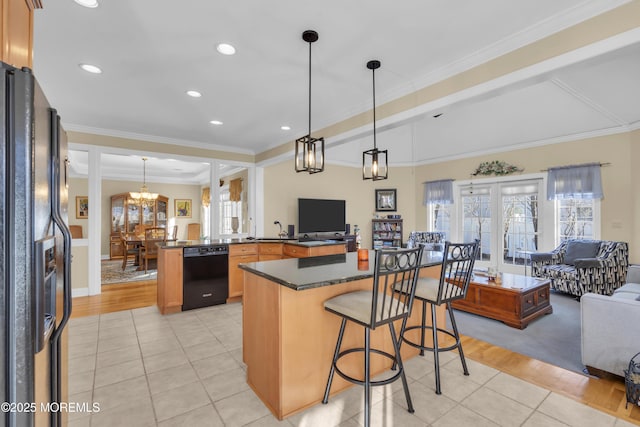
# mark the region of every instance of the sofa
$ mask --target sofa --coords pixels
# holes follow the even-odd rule
[[[585,293],[581,298],[581,336],[582,362],[590,373],[594,375],[600,375],[602,371],[621,376],[625,376],[623,370],[628,368],[630,359],[640,351],[640,285],[640,265],[633,265],[628,268],[627,283],[615,290],[611,296],[607,296],[591,293]]]
[[[564,241],[552,252],[531,254],[532,275],[536,277],[548,278],[551,282],[551,288],[563,292],[574,295],[578,297],[586,293],[595,293],[605,295],[610,295],[625,282],[628,266],[628,244],[624,242],[573,239]]]
[[[425,250],[432,250],[441,251],[444,249],[445,237],[445,233],[441,232],[411,231],[409,235],[406,246],[408,248],[413,248],[421,245],[425,246]]]

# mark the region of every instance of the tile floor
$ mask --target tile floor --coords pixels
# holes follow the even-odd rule
[[[71,320],[69,328],[69,402],[98,402],[101,411],[70,413],[69,427],[86,426],[296,426],[303,427],[358,426],[363,424],[363,392],[361,387],[354,387],[330,399],[328,405],[319,404],[284,421],[277,421],[247,385],[241,351],[241,304],[227,304],[165,316],[160,315],[156,306]],[[441,356],[443,395],[434,394],[434,380],[431,356],[417,357],[405,362],[415,413],[409,415],[400,382],[373,389],[372,426],[566,426],[632,426],[632,424],[468,359],[471,376],[464,377],[456,354],[446,353]]]

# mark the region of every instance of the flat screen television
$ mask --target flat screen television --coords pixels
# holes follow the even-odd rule
[[[345,200],[312,199],[298,198],[298,229],[299,233],[310,233],[345,232],[346,228]]]

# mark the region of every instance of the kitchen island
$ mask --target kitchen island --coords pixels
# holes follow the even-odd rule
[[[324,310],[324,300],[349,292],[372,288],[375,252],[371,251],[367,265],[358,264],[357,252],[319,257],[241,264],[240,268],[244,271],[243,322],[243,359],[247,367],[247,382],[257,395],[279,420],[321,402],[340,326],[340,318]],[[343,341],[343,348],[363,347],[363,328],[348,322]],[[439,277],[441,253],[427,252],[423,259],[421,276]],[[371,346],[392,353],[393,348],[387,327],[374,330],[371,334]],[[355,353],[345,358],[341,368],[348,374],[362,376],[362,356]],[[374,375],[388,369],[392,361],[372,354],[371,371]],[[354,385],[335,375],[331,391],[334,394]],[[416,303],[409,321],[410,326],[420,324],[422,306]],[[402,346],[402,358],[407,359],[417,354],[418,350],[410,346]],[[444,323],[444,310],[438,309],[438,321]],[[397,322],[395,329],[399,332],[401,322]]]

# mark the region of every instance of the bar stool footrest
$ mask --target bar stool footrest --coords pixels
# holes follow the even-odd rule
[[[337,366],[339,361],[342,357],[352,353],[359,352],[364,353],[365,349],[363,348],[352,348],[340,352],[336,361],[333,365],[338,375],[347,381],[363,386],[365,385],[365,381],[350,376],[341,371],[341,369]],[[380,386],[390,384],[402,376],[402,370],[399,370],[390,377],[382,380],[372,381],[368,382],[372,386]],[[387,352],[378,349],[370,348],[369,352],[385,356],[394,362],[396,361],[395,356]]]
[[[452,332],[445,329],[440,328],[436,328],[437,331],[445,334],[451,337],[456,341],[453,345],[445,347],[439,347],[435,349],[432,347],[423,346],[419,344],[413,342],[407,339],[404,334],[400,339],[407,344],[419,349],[433,352],[434,351],[440,352],[449,351],[453,350],[460,347],[460,339]],[[405,328],[405,335],[407,331],[419,329],[433,330],[433,326],[425,326],[418,325]]]

